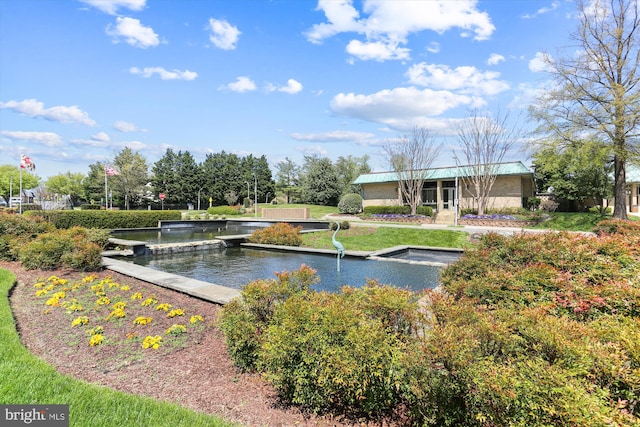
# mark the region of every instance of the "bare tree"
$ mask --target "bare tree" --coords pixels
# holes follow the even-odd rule
[[[441,145],[437,144],[427,128],[415,126],[410,135],[388,141],[384,144],[383,149],[392,169],[397,175],[402,199],[410,205],[412,215],[416,214],[417,208],[421,201],[424,182],[429,176],[432,163],[438,157]]]
[[[483,116],[476,110],[470,113],[469,117],[458,125],[457,133],[460,146],[455,154],[456,162],[465,164],[461,169],[461,178],[468,186],[469,195],[473,198],[479,215],[483,215],[490,202],[490,193],[497,177],[498,169],[505,156],[520,139],[522,132],[517,122],[513,124],[509,124],[509,114],[501,115],[499,111],[495,117]]]
[[[541,125],[538,130],[550,138],[560,138],[572,143],[572,135],[590,133],[595,137],[601,138],[612,147],[614,155],[614,217],[627,220],[626,203],[626,162],[637,155],[638,141],[640,134],[640,7],[638,0],[596,0],[587,2],[580,0],[578,4],[579,24],[572,38],[576,43],[566,56],[555,59],[546,54],[545,60],[549,72],[554,79],[555,87],[545,92],[531,109],[532,116],[540,121]]]

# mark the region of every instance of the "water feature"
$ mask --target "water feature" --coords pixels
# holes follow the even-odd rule
[[[129,240],[145,241],[149,244],[158,244],[199,241],[206,240],[214,240],[218,236],[223,236],[245,234],[251,234],[257,227],[241,226],[231,228],[215,226],[202,226],[200,227],[188,227],[161,229],[158,228],[148,229],[116,230],[111,233],[113,237]]]
[[[168,272],[232,288],[239,289],[252,280],[270,278],[274,278],[276,272],[297,270],[303,263],[317,270],[321,282],[314,286],[315,290],[337,291],[342,286],[346,284],[357,287],[364,285],[367,279],[377,279],[380,283],[418,291],[427,288],[433,288],[439,284],[439,268],[434,266],[386,261],[379,261],[350,257],[342,258],[340,272],[336,271],[336,256],[264,250],[234,247],[223,250],[183,253],[159,256],[148,255],[136,257],[127,261],[157,270]]]

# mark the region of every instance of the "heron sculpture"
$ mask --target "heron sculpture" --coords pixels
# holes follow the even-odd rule
[[[342,243],[336,240],[336,236],[338,232],[340,229],[340,225],[337,221],[336,224],[336,229],[332,237],[332,243],[335,248],[336,248],[337,252],[337,271],[340,272],[340,258],[344,257],[345,253],[345,249]]]

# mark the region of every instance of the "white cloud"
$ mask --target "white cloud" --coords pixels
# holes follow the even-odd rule
[[[553,1],[550,6],[546,7],[543,7],[537,10],[535,13],[531,14],[527,14],[523,15],[523,18],[527,19],[531,19],[543,14],[545,14],[555,10],[560,6],[560,2],[558,1]]]
[[[279,87],[273,84],[269,83],[265,86],[265,90],[268,92],[278,91],[290,94],[294,94],[298,93],[303,90],[303,85],[295,79],[289,79],[286,86]]]
[[[135,124],[128,122],[120,120],[115,122],[114,121],[113,128],[121,132],[145,132],[148,130],[144,129],[138,128]]]
[[[101,142],[109,142],[110,140],[110,138],[108,134],[104,132],[99,132],[91,137],[91,140]]]
[[[1,135],[13,141],[26,141],[35,142],[50,147],[58,147],[64,145],[59,135],[55,133],[51,132],[27,131],[1,131],[0,134]]]
[[[315,133],[309,133],[305,134],[301,133],[293,133],[290,135],[293,139],[298,141],[319,142],[327,142],[331,143],[336,142],[362,142],[373,139],[376,135],[372,133],[349,131],[331,131],[333,132]]]
[[[142,10],[145,6],[147,0],[79,0],[82,2],[89,5],[94,7],[106,13],[113,15],[117,14],[118,8],[124,8],[129,9],[134,11],[138,11]]]
[[[47,120],[65,123],[77,123],[89,126],[95,126],[96,122],[89,118],[89,114],[81,110],[76,106],[56,106],[48,108],[44,108],[44,104],[34,99],[27,99],[22,101],[9,101],[4,103],[0,102],[0,109],[5,108],[30,117],[41,117]]]
[[[155,33],[151,27],[146,27],[137,19],[126,17],[117,17],[115,27],[111,25],[107,26],[106,33],[114,38],[115,43],[119,42],[121,38],[125,40],[125,42],[132,46],[142,48],[154,47],[160,44],[159,36]]]
[[[245,76],[238,76],[236,81],[220,87],[219,90],[223,90],[225,89],[241,93],[256,90],[256,85],[249,77]]]
[[[354,7],[352,0],[319,0],[317,9],[324,12],[327,22],[314,25],[304,34],[311,43],[320,43],[325,39],[341,33],[356,33],[364,36],[365,40],[351,40],[348,45],[351,54],[359,58],[380,60],[395,59],[406,59],[409,55],[409,49],[398,47],[406,43],[408,34],[429,30],[442,33],[453,28],[460,28],[462,36],[468,36],[471,31],[476,40],[485,40],[491,36],[495,28],[486,12],[481,12],[476,8],[477,0],[432,1],[397,0],[393,1],[365,0],[362,7],[362,14]]]
[[[212,43],[217,47],[224,50],[232,50],[236,48],[239,36],[241,33],[237,28],[225,20],[218,20],[210,17],[208,29],[211,31],[209,38]]]
[[[530,71],[535,72],[544,72],[548,70],[549,66],[546,62],[552,58],[548,54],[540,52],[537,52],[534,58],[530,60],[528,66]]]
[[[142,69],[137,67],[133,67],[128,71],[132,74],[140,75],[145,78],[149,78],[156,74],[163,80],[186,80],[190,81],[196,79],[198,75],[197,72],[193,72],[188,70],[183,71],[174,69],[170,71],[165,69],[162,67],[146,67]]]
[[[439,53],[440,51],[440,44],[437,42],[432,42],[427,46],[426,50],[431,53]]]
[[[509,89],[508,83],[499,79],[501,73],[492,71],[481,71],[472,66],[462,66],[451,69],[447,65],[439,64],[429,64],[423,63],[413,65],[406,73],[410,83],[437,89],[441,89],[455,91],[465,94],[484,95],[495,95]]]
[[[423,123],[431,118],[442,114],[450,109],[465,105],[473,107],[483,105],[483,101],[478,98],[466,95],[456,94],[449,91],[436,91],[429,89],[419,89],[415,87],[408,87],[382,91],[368,95],[349,93],[341,93],[335,96],[331,102],[331,108],[334,113],[372,122],[385,124],[394,129],[407,129],[418,123]]]
[[[305,155],[310,156],[318,155],[322,156],[326,156],[329,152],[323,147],[318,145],[314,145],[312,146],[298,146],[294,149],[299,152],[300,152]]]
[[[496,65],[506,60],[504,56],[493,52],[487,60],[487,65]]]
[[[401,47],[396,43],[380,41],[364,43],[358,40],[351,40],[346,47],[346,51],[357,58],[363,60],[374,60],[378,61],[395,60],[401,60],[410,59],[410,49]]]

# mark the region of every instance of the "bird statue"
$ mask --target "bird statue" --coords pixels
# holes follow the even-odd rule
[[[332,237],[332,242],[333,246],[337,249],[338,254],[340,257],[344,257],[345,253],[345,249],[342,243],[336,240],[336,238],[335,238],[337,234],[340,229],[340,225],[336,222],[337,227]]]

